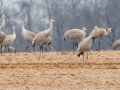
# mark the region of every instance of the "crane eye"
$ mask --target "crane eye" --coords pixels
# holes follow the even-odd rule
[[[53,20],[55,21],[54,17]]]
[[[113,29],[110,30],[113,31]]]
[[[5,16],[7,15],[5,14],[4,14]]]

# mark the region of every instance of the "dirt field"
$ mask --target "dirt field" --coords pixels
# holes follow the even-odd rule
[[[99,52],[91,51],[89,55],[89,60],[87,61],[85,56],[85,63],[86,64],[82,65],[82,57],[77,57],[75,53],[71,52],[48,52],[44,53],[44,58],[38,60],[39,53],[35,52],[36,53],[19,53],[13,54],[15,53],[8,54],[10,53],[2,54],[0,56],[0,90],[119,90],[120,88],[120,51],[103,51]]]

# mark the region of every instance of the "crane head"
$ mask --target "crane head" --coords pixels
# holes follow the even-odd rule
[[[83,27],[83,30],[87,30],[87,28],[85,27]]]
[[[6,14],[3,14],[2,17],[7,17]]]
[[[95,29],[99,28],[100,27],[96,25],[94,28]]]
[[[15,26],[14,27],[13,25],[12,30],[15,30]]]
[[[52,20],[54,23],[56,21],[53,17]]]
[[[113,33],[114,35],[114,32],[112,28],[111,27],[109,31]]]
[[[25,19],[23,18],[20,20],[25,23]]]
[[[6,17],[6,14],[1,15],[4,17]]]
[[[6,17],[11,18],[5,14],[3,14],[2,17]]]
[[[114,29],[110,28],[110,31],[113,32],[113,30]]]
[[[22,18],[21,21],[24,21],[26,19]]]

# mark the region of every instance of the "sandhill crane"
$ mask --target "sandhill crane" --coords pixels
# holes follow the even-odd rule
[[[25,21],[24,17],[21,21],[22,21],[22,29],[24,37],[26,41],[32,44],[32,42],[33,38],[37,35],[35,33],[25,29],[24,25]],[[27,50],[28,46],[27,44],[27,46],[25,52]],[[32,47],[32,48],[34,52],[33,45]]]
[[[6,16],[4,13],[2,16],[3,22],[1,26],[0,27],[0,44],[5,40],[6,34],[4,33],[5,29],[5,19],[4,18],[9,16]],[[2,46],[1,44],[1,48],[2,50]]]
[[[93,35],[94,35],[94,33],[96,30],[97,26],[95,26],[92,33],[91,32],[91,36],[90,34],[87,38],[84,39],[80,42],[76,51],[77,56],[80,57],[78,56],[83,55],[83,65],[84,63],[84,52],[89,51],[90,51],[91,44]],[[87,60],[88,58],[88,53],[87,55]]]
[[[0,45],[4,46],[2,48],[3,53],[4,51],[5,50],[3,49],[8,48],[8,52],[9,50],[9,48],[13,50],[15,52],[16,52],[15,48],[11,47],[10,46],[16,38],[15,27],[15,26],[12,27],[13,33],[13,35],[6,35],[6,37],[2,44]]]
[[[52,34],[53,28],[53,22],[56,20],[54,18],[50,20],[50,25],[49,29],[39,32],[35,37],[32,42],[32,46],[34,46],[38,44],[41,44],[40,49],[41,52],[41,49],[43,54],[43,49],[42,45],[47,41],[48,37],[50,37],[51,32]],[[40,56],[39,55],[39,57],[40,57]]]
[[[120,39],[119,39],[115,41],[112,46],[114,50],[115,49],[120,47]]]
[[[51,50],[52,51],[54,51],[54,48],[51,46],[52,42],[52,38],[49,36],[46,41],[47,42],[42,43],[45,45],[46,45],[46,48],[45,48],[47,51],[47,47],[48,45],[49,47]]]
[[[85,28],[84,26],[81,31],[81,29],[72,29],[65,32],[63,37],[65,42],[66,39],[71,40],[73,40],[73,50],[74,52],[74,45],[78,46],[77,41],[77,40],[81,39],[79,40],[83,40],[84,39],[86,34],[85,30],[87,30],[86,26]],[[74,43],[75,40],[77,42]]]
[[[99,27],[98,27],[94,34],[92,40],[93,38],[93,42],[94,44],[96,48],[96,46],[94,42],[95,40],[95,38],[99,38],[99,52],[100,50],[100,42],[103,37],[109,35],[109,33],[113,31],[112,28],[109,28],[107,33],[106,30],[106,29]],[[92,31],[91,31],[89,35],[91,35]]]

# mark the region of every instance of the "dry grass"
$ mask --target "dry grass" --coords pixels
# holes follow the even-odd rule
[[[36,53],[19,53],[13,54],[15,53],[10,54],[8,53],[0,55],[0,90],[97,90],[119,90],[120,86],[120,51],[103,51],[99,52],[91,51],[89,55],[89,61],[85,60],[85,64],[83,66],[82,63],[82,57],[77,57],[75,53],[71,52],[50,52],[44,53],[44,58],[39,60],[38,59],[39,53],[35,52]]]

